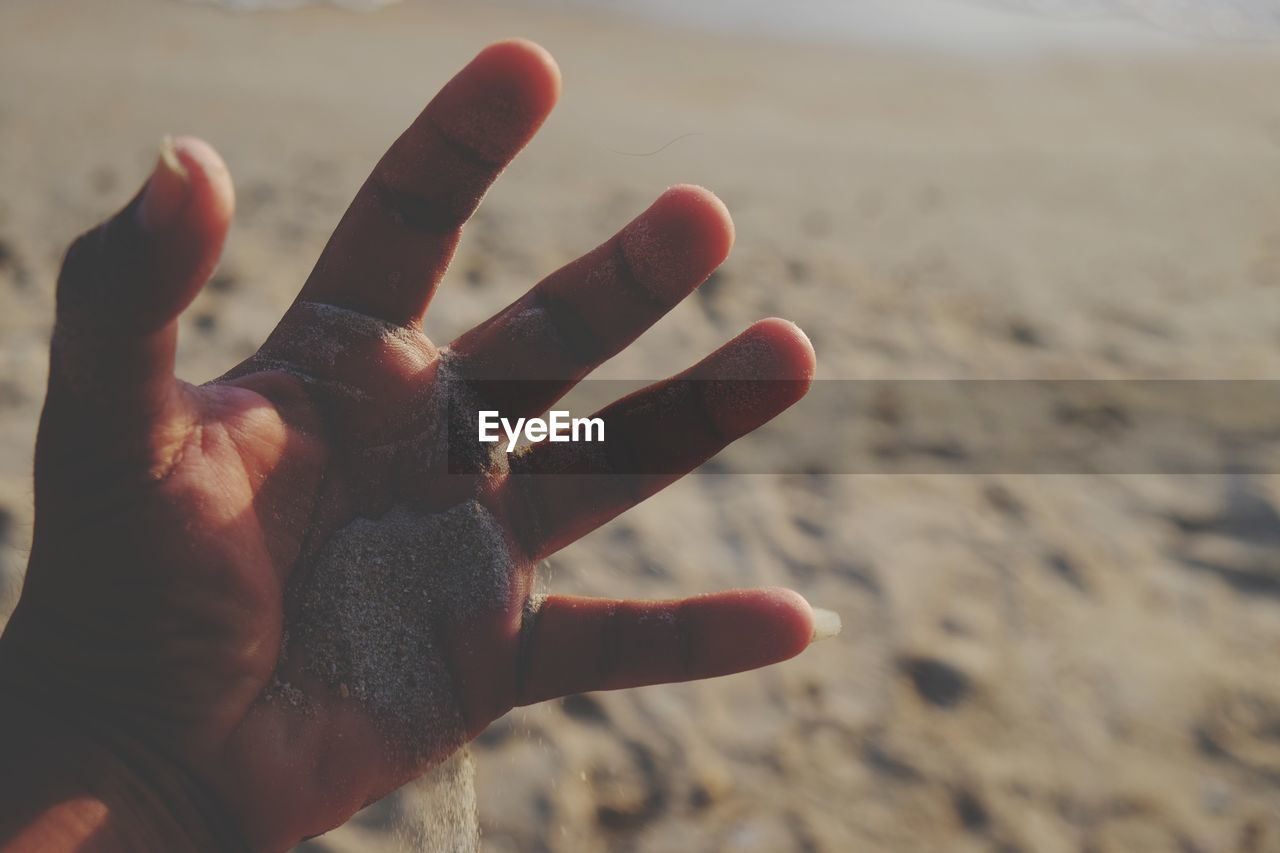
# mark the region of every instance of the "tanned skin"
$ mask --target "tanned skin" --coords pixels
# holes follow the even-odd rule
[[[443,363],[463,379],[520,380],[485,385],[486,405],[512,418],[537,415],[696,288],[726,258],[734,237],[727,210],[710,192],[689,185],[669,189],[619,235],[540,282],[506,309],[443,348],[425,338],[420,325],[467,221],[490,184],[537,131],[560,95],[560,73],[550,56],[537,45],[515,40],[489,46],[447,84],[382,158],[341,221],[299,296],[261,351],[217,381],[196,387],[174,378],[177,319],[214,270],[232,216],[233,192],[227,169],[210,146],[191,137],[170,141],[146,187],[120,213],[73,244],[60,275],[49,384],[36,450],[34,543],[22,597],[0,645],[0,850],[280,850],[339,825],[443,756],[408,759],[390,748],[376,722],[357,700],[299,672],[309,708],[263,699],[278,666],[290,583],[345,523],[379,518],[398,506],[426,514],[476,499],[502,523],[511,555],[510,600],[477,615],[441,617],[454,689],[471,738],[511,708],[573,693],[719,676],[780,661],[803,651],[813,635],[813,612],[800,595],[784,590],[734,591],[662,603],[550,596],[535,612],[528,602],[536,563],[690,471],[730,441],[768,421],[803,396],[815,370],[813,349],[798,328],[775,318],[751,326],[680,378],[713,379],[729,364],[763,380],[753,394],[694,393],[683,407],[656,406],[670,387],[661,382],[604,411],[633,468],[626,477],[541,478],[539,470],[556,470],[563,445],[537,447],[513,467],[503,454],[463,474],[372,450],[430,431],[428,400]],[[515,318],[533,307],[546,314],[547,334],[516,334]],[[321,358],[318,339],[340,343],[343,359]]]

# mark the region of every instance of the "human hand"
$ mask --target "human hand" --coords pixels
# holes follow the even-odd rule
[[[3,713],[30,733],[12,752],[35,766],[25,794],[0,807],[0,842],[37,844],[65,836],[34,819],[32,810],[87,828],[102,848],[125,839],[165,846],[240,843],[278,850],[325,831],[439,761],[512,707],[571,693],[709,677],[761,666],[798,654],[814,636],[813,612],[800,596],[784,590],[737,591],[667,603],[530,596],[535,563],[657,491],[802,397],[814,372],[814,354],[802,332],[782,320],[762,320],[677,379],[651,387],[606,409],[608,453],[589,460],[597,476],[579,476],[585,456],[563,445],[543,444],[512,458],[473,441],[477,406],[511,417],[537,415],[689,294],[727,256],[734,234],[725,208],[705,189],[674,187],[609,242],[556,272],[487,322],[440,349],[422,334],[420,322],[468,218],[491,182],[541,125],[559,95],[559,71],[541,48],[514,40],[489,47],[451,81],[383,157],[345,215],[298,298],[260,351],[219,380],[197,387],[173,378],[176,320],[213,270],[232,214],[232,188],[225,167],[207,144],[186,138],[167,147],[144,191],[116,217],[75,242],[60,276],[48,395],[37,442],[35,540],[23,596],[0,644]],[[726,374],[760,381],[716,382]]]

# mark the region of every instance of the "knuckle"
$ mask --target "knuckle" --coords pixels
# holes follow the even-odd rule
[[[429,235],[440,236],[451,235],[462,227],[480,203],[482,190],[459,188],[455,191],[428,192],[416,189],[407,189],[388,177],[376,175],[370,184],[375,201],[383,208],[390,219],[408,229]]]
[[[87,309],[97,298],[96,293],[100,288],[101,269],[105,228],[100,225],[76,238],[66,252],[57,282],[56,295],[59,320],[78,314],[86,313]]]
[[[122,316],[145,313],[135,304],[137,297],[136,288],[126,287],[126,283],[143,277],[147,263],[136,221],[136,200],[113,217],[76,238],[66,252],[58,279],[56,293],[58,323],[71,323],[81,328],[102,328],[114,326]],[[140,315],[140,323],[150,319]]]

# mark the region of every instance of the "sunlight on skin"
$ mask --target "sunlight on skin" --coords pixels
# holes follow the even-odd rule
[[[469,408],[476,378],[541,378],[538,395],[512,381],[486,407],[534,415],[686,297],[728,255],[734,228],[722,203],[701,187],[675,186],[607,243],[546,278],[506,309],[443,349],[423,337],[421,323],[467,220],[494,179],[537,130],[560,95],[559,71],[545,50],[517,39],[488,47],[448,84],[384,156],[346,213],[295,303],[259,352],[217,381],[195,388],[172,377],[177,318],[212,272],[229,224],[234,199],[226,167],[207,144],[186,137],[167,142],[146,191],[114,219],[76,243],[60,276],[49,390],[36,452],[36,532],[26,587],[0,646],[0,667],[15,689],[0,711],[27,720],[49,718],[47,737],[71,744],[77,736],[122,759],[106,778],[139,778],[136,803],[83,783],[111,808],[88,835],[136,843],[147,827],[179,828],[166,849],[243,843],[273,851],[329,829],[432,765],[514,706],[578,692],[711,677],[767,665],[800,653],[818,634],[809,603],[790,590],[732,591],[677,601],[617,601],[555,596],[531,602],[535,563],[664,487],[803,397],[816,369],[812,347],[795,325],[762,320],[678,378],[703,380],[704,393],[685,400],[667,380],[606,408],[629,458],[654,467],[632,488],[616,477],[537,477],[564,464],[564,445],[539,445],[512,466],[506,455],[475,444],[470,474],[448,473],[441,453],[456,429],[450,411]],[[44,810],[66,787],[33,740],[15,752],[31,783],[21,799],[0,806],[0,841],[52,817]],[[336,609],[365,647],[324,646],[308,628],[312,608]],[[404,684],[427,704],[394,713],[417,729],[408,743],[369,699]],[[333,658],[385,648],[408,653],[367,672],[333,670],[369,664]],[[531,310],[545,333],[526,335]]]

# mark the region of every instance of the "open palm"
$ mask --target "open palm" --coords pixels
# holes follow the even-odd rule
[[[346,214],[297,300],[259,352],[217,381],[196,388],[172,377],[176,319],[212,271],[231,215],[231,183],[216,153],[195,139],[172,142],[144,191],[121,214],[76,242],[61,273],[49,392],[37,447],[35,540],[26,587],[0,649],[6,676],[25,684],[32,702],[89,729],[110,749],[158,755],[178,766],[252,849],[281,849],[332,826],[440,760],[512,707],[575,692],[714,676],[775,662],[800,652],[813,636],[813,614],[801,597],[783,590],[729,592],[670,603],[531,596],[535,563],[663,487],[802,397],[813,373],[813,353],[802,333],[782,320],[762,320],[691,370],[607,407],[608,443],[594,455],[575,445],[542,443],[515,457],[475,440],[476,410],[493,408],[512,418],[539,414],[691,292],[723,260],[732,242],[732,223],[714,195],[693,187],[674,187],[612,240],[545,279],[507,308],[444,348],[427,341],[419,324],[468,219],[492,181],[539,127],[559,95],[559,73],[544,50],[515,40],[488,47],[447,85],[381,160]]]

